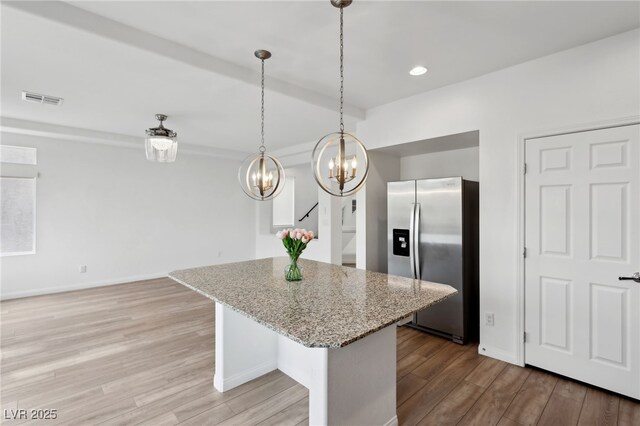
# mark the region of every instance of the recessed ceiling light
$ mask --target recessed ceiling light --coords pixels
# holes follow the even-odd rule
[[[422,66],[417,66],[415,67],[409,71],[409,74],[413,76],[418,76],[423,75],[428,71],[427,68],[426,68]]]

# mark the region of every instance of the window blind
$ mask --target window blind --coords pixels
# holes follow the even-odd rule
[[[0,254],[4,256],[9,255],[31,254],[35,252],[36,195],[37,159],[35,148],[0,145]]]

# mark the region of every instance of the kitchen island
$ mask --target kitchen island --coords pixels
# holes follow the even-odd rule
[[[396,322],[457,293],[450,286],[301,259],[304,280],[288,283],[284,278],[284,270],[289,258],[281,257],[181,270],[170,273],[169,277],[215,301],[215,362],[214,385],[217,390],[224,392],[278,368],[309,389],[309,421],[311,425],[396,425]]]

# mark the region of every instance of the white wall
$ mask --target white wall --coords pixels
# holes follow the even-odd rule
[[[356,246],[356,268],[382,272],[386,273],[388,269],[387,262],[387,182],[400,180],[400,158],[395,156],[378,152],[369,152],[370,163],[366,186],[357,193]]]
[[[518,137],[523,133],[636,115],[640,115],[640,30],[635,30],[439,89],[384,105],[367,111],[367,118],[358,124],[357,135],[371,149],[479,129],[480,141],[480,262],[481,312],[495,312],[495,327],[481,326],[481,353],[513,362],[517,361],[517,348],[521,346],[521,337],[517,331],[516,292],[517,268],[521,247],[517,247],[518,228],[517,177],[520,165],[516,162]],[[367,245],[375,246],[377,242],[369,242],[367,233]],[[367,253],[367,268],[371,256]]]
[[[479,147],[468,148],[401,157],[400,160],[400,180],[406,180],[457,176],[461,176],[467,180],[479,181]]]
[[[255,203],[244,195],[237,184],[237,162],[208,157],[178,154],[178,161],[170,165],[146,162],[144,151],[82,142],[72,142],[2,132],[2,144],[37,147],[39,177],[37,183],[37,254],[1,258],[1,298],[17,297],[167,275],[172,270],[210,264],[249,259],[255,257]],[[87,273],[79,273],[79,265],[87,265]]]

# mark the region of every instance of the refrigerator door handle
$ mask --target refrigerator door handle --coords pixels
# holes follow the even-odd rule
[[[414,245],[415,237],[415,224],[416,204],[412,204],[411,216],[410,223],[410,229],[409,233],[410,245],[409,250],[410,254],[410,258],[411,270],[412,278],[416,279],[415,258],[415,243]]]
[[[414,265],[415,275],[416,279],[421,279],[421,269],[420,238],[420,229],[421,213],[420,204],[416,202],[414,212],[413,236],[414,250],[414,259],[415,267]]]

